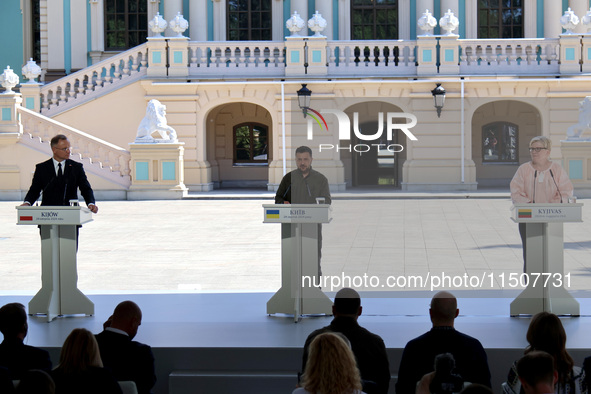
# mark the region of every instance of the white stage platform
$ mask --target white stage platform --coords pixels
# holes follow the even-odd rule
[[[47,324],[34,317],[29,318],[28,344],[41,347],[50,351],[54,365],[58,362],[60,347],[72,328],[84,327],[97,334],[117,303],[127,299],[137,302],[143,310],[143,321],[136,339],[152,346],[155,354],[158,379],[154,392],[158,394],[203,393],[291,393],[301,364],[302,347],[308,334],[315,329],[329,324],[331,317],[306,317],[295,325],[291,317],[266,315],[266,303],[272,293],[208,293],[164,294],[137,294],[89,295],[96,307],[96,315],[91,317],[64,317]],[[487,352],[492,375],[493,391],[497,392],[512,362],[521,355],[526,345],[525,335],[530,318],[509,318],[509,305],[516,293],[458,291],[460,316],[456,321],[456,329],[480,339]],[[430,329],[428,310],[431,294],[414,292],[362,293],[363,314],[359,321],[361,325],[380,335],[386,343],[392,375],[396,376],[402,351],[407,341]],[[581,304],[581,316],[576,318],[562,318],[568,336],[567,347],[579,366],[585,356],[591,356],[591,301],[591,292],[573,292]],[[27,304],[31,296],[0,294],[0,306],[12,301]],[[395,380],[390,385],[393,394]]]

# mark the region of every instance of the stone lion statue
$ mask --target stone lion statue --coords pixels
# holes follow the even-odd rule
[[[149,100],[146,110],[146,114],[138,127],[137,134],[135,141],[137,143],[162,142],[166,142],[170,143],[178,141],[175,129],[167,125],[166,112],[166,106],[162,104],[156,99]],[[155,133],[157,138],[153,138]]]
[[[579,102],[579,119],[577,124],[570,126],[567,130],[567,140],[584,140],[581,137],[583,133],[591,128],[591,96],[587,96],[583,101]]]

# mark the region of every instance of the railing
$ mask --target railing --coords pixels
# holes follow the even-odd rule
[[[458,40],[460,45],[460,74],[559,74],[559,39],[479,39],[477,40]]]
[[[401,40],[395,41],[327,41],[328,75],[351,76],[396,75],[416,75],[416,63],[415,61],[416,41],[405,41]]]
[[[254,76],[285,76],[285,47],[284,42],[256,41],[228,41],[224,42],[189,42],[189,76],[197,77],[206,76],[215,76],[216,78]]]
[[[139,79],[145,74],[147,63],[147,42],[121,53],[46,85],[41,88],[41,113],[51,116],[55,112],[69,108],[80,102],[80,98],[84,97],[88,99],[97,95],[106,93]]]
[[[67,136],[72,146],[72,155],[86,161],[93,167],[91,171],[98,175],[124,187],[130,187],[130,154],[127,150],[56,121],[22,107],[17,107],[24,134],[30,138],[24,143],[46,143],[57,134],[63,134]]]

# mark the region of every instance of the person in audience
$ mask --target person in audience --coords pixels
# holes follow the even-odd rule
[[[357,321],[362,312],[362,308],[359,294],[355,290],[348,288],[342,288],[336,295],[332,310],[334,318],[330,325],[315,331],[310,334],[305,342],[302,369],[305,370],[310,346],[315,337],[322,333],[329,332],[342,333],[349,341],[360,371],[364,391],[370,394],[376,393],[380,394],[388,392],[390,376],[389,363],[384,342],[381,337],[360,326]]]
[[[493,394],[493,393],[492,389],[486,386],[481,384],[477,384],[473,383],[474,384],[470,384],[463,389],[460,393],[461,394]]]
[[[11,378],[10,380],[9,370],[3,367],[0,367],[0,393],[7,394],[12,394],[15,392],[13,382]]]
[[[16,390],[16,394],[55,394],[55,384],[52,378],[47,372],[40,370],[30,370],[25,373],[19,382]]]
[[[104,368],[100,356],[98,345],[94,336],[90,331],[82,328],[77,328],[72,331],[66,339],[61,350],[59,365],[53,370],[51,374],[56,386],[56,394],[122,394],[122,390],[110,371]]]
[[[396,393],[401,394],[414,393],[418,383],[424,375],[434,371],[434,361],[437,354],[450,353],[455,361],[455,373],[461,376],[465,382],[476,383],[491,387],[491,377],[486,354],[480,342],[474,338],[455,330],[454,322],[459,313],[456,298],[449,292],[443,291],[436,293],[431,302],[431,307],[429,311],[432,324],[432,329],[426,333],[408,342],[403,352],[398,374],[398,380],[396,384]]]
[[[558,380],[558,373],[556,369],[553,357],[548,353],[540,351],[532,351],[521,358],[517,363],[516,368],[523,391],[527,394],[553,394],[555,385]]]
[[[526,336],[529,345],[525,351],[526,355],[535,351],[543,351],[549,354],[553,357],[556,369],[558,374],[558,378],[555,388],[555,393],[587,393],[584,371],[579,367],[574,366],[574,362],[572,358],[568,353],[566,349],[566,342],[567,338],[565,330],[559,318],[554,314],[547,312],[541,312],[532,317]],[[517,369],[517,363],[514,363],[508,375],[507,380],[503,385],[503,394],[519,394],[522,386]]]
[[[47,372],[51,371],[52,365],[49,354],[47,351],[31,346],[23,344],[28,331],[27,316],[24,305],[17,303],[10,303],[0,307],[0,332],[2,332],[4,338],[0,346],[0,366],[4,367],[8,370],[10,379],[15,380],[20,380],[26,371],[32,369],[40,369]]]
[[[135,381],[139,394],[149,394],[156,381],[155,368],[155,362],[151,347],[133,340],[141,324],[142,312],[138,305],[131,301],[123,301],[117,305],[112,316],[105,323],[104,331],[96,335],[101,357],[105,367],[110,368],[118,381]]]
[[[301,377],[300,387],[295,389],[292,394],[364,394],[361,383],[360,374],[356,364],[355,357],[349,346],[341,336],[336,333],[327,332],[317,335],[310,344],[308,358],[304,372]]]

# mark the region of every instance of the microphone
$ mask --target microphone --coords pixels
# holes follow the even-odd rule
[[[562,196],[559,189],[556,181],[553,175],[553,173],[551,169],[549,171],[552,178],[554,182],[557,189],[558,193],[560,197],[560,203],[563,203]]]
[[[533,196],[532,203],[535,203],[535,199],[536,183],[537,171],[536,169],[534,174],[533,189]]]
[[[306,179],[305,181],[304,181],[307,188],[308,194],[311,198],[312,196],[311,191],[308,183]]]
[[[41,191],[40,194],[41,199],[42,197],[45,193],[45,192],[49,187],[57,178],[57,177],[55,174],[51,179],[45,186]]]
[[[70,205],[65,203],[66,202],[66,198],[67,188],[68,184],[66,183],[64,187],[64,191],[63,196],[62,205]]]
[[[290,192],[291,187],[291,183],[290,183],[284,194],[283,193],[282,197],[285,201],[286,199],[287,194]],[[291,200],[291,199],[292,198],[288,199]]]

